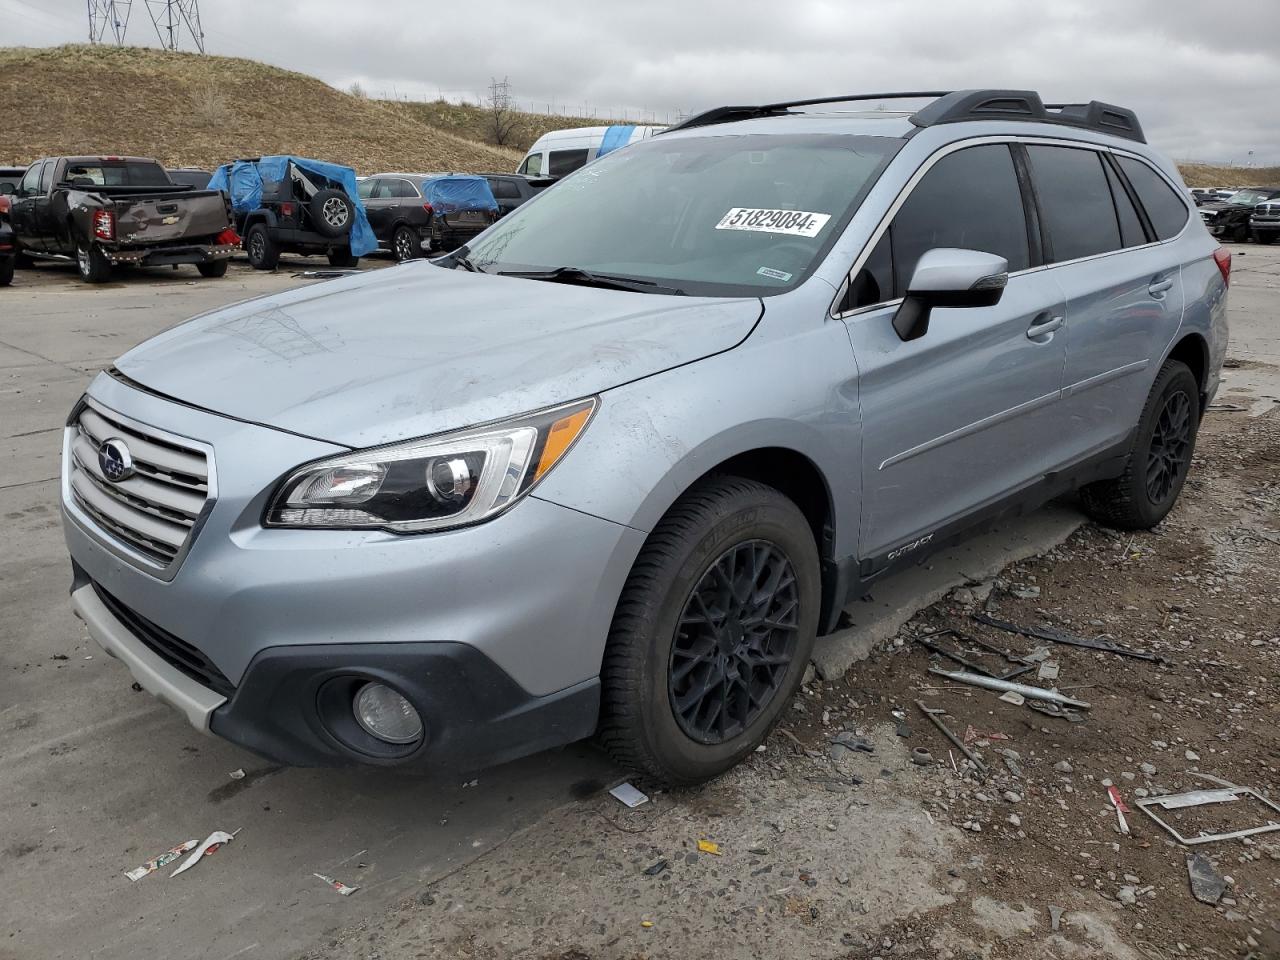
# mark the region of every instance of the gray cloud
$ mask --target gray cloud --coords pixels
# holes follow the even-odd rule
[[[1037,89],[1049,100],[1100,99],[1136,108],[1151,141],[1178,159],[1241,162],[1280,163],[1280,124],[1276,124],[1276,91],[1280,89],[1280,1],[1240,0],[1223,12],[1194,0],[1057,0],[1043,5],[1017,0],[790,0],[650,0],[646,3],[491,0],[480,7],[447,7],[406,0],[354,3],[347,0],[208,0],[202,10],[209,52],[263,59],[344,86],[358,80],[369,90],[424,96],[482,96],[491,76],[509,76],[516,96],[522,101],[610,112],[648,110],[661,119],[708,106],[873,90],[1005,86]],[[40,45],[82,40],[86,32],[83,0],[0,0],[0,43]],[[134,42],[156,42],[142,0],[134,0],[129,36]]]

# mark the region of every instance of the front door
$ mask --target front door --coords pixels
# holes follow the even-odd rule
[[[1009,145],[987,144],[951,152],[938,160],[912,190],[852,286],[855,299],[845,319],[857,363],[863,436],[862,459],[863,495],[860,532],[862,575],[868,577],[910,560],[912,553],[975,521],[985,508],[993,508],[1043,477],[1063,445],[1056,429],[1065,347],[1056,330],[1063,320],[1064,297],[1054,278],[1046,271],[1028,270],[1033,260],[1022,193]],[[890,325],[921,254],[940,247],[971,249],[1006,257],[1012,275],[1000,303],[992,307],[934,309],[928,333],[916,340],[903,343]]]
[[[26,171],[10,204],[10,218],[13,229],[21,248],[29,250],[44,250],[44,244],[38,228],[36,210],[39,193],[40,174],[45,162],[36,162]]]

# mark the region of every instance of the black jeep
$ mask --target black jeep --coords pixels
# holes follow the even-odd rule
[[[356,267],[360,255],[377,248],[363,208],[356,194],[354,170],[334,164],[294,157],[263,157],[239,160],[219,168],[210,185],[230,192],[243,247],[253,268],[264,270],[276,269],[281,253],[307,255],[325,254],[333,267]]]

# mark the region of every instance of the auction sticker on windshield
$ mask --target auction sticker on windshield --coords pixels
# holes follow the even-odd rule
[[[792,210],[757,208],[731,208],[714,228],[720,230],[739,230],[785,234],[810,238],[815,237],[832,217],[828,214]]]

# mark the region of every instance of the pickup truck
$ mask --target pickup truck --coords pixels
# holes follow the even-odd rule
[[[232,225],[229,199],[218,190],[198,190],[174,184],[160,164],[151,159],[105,156],[101,157],[59,157],[39,159],[28,168],[11,199],[10,219],[16,239],[20,261],[31,259],[75,261],[82,279],[91,284],[106,281],[116,265],[144,266],[194,264],[203,277],[220,277],[226,273],[228,260],[240,246]]]

